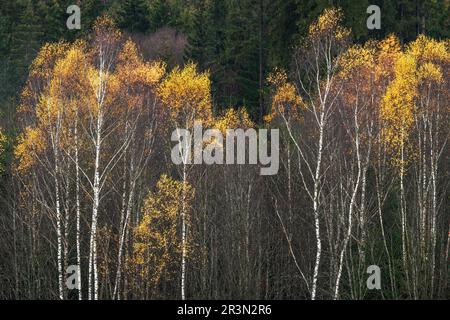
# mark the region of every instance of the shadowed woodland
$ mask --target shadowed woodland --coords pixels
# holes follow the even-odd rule
[[[382,30],[367,30],[367,1],[168,0],[76,1],[82,9],[82,30],[66,30],[66,1],[0,1],[0,82],[0,299],[448,299],[450,232],[449,154],[450,78],[449,1],[375,1],[382,9]],[[171,133],[175,128],[191,128],[199,119],[207,129],[267,128],[280,130],[280,167],[277,175],[261,176],[259,165],[173,165]],[[367,289],[368,266],[377,264],[381,271],[381,290]],[[75,265],[79,289],[69,289],[67,267]]]

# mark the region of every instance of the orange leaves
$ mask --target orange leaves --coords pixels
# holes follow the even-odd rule
[[[383,54],[390,55],[397,55],[401,53],[401,47],[399,39],[394,34],[390,34],[384,39],[379,42],[378,47],[379,51]]]
[[[377,43],[376,71],[376,75],[377,79],[386,79],[391,80],[389,78],[393,75],[393,71],[395,63],[401,53],[401,47],[399,39],[395,35],[391,34],[389,36]]]
[[[220,130],[222,134],[226,134],[226,130],[228,129],[241,128],[245,129],[254,127],[255,125],[251,120],[248,114],[244,108],[239,108],[241,109],[236,110],[232,108],[228,108],[224,114],[216,120],[214,126],[216,129]]]
[[[136,44],[130,39],[128,39],[124,44],[121,50],[118,55],[117,61],[118,65],[126,66],[129,65],[137,65],[141,63],[142,63],[142,58],[139,54]]]
[[[419,80],[422,82],[426,81],[431,82],[435,82],[440,83],[443,81],[443,77],[442,72],[440,67],[432,63],[427,62],[420,66],[418,71],[419,75]]]
[[[340,73],[339,74],[342,79],[347,79],[359,72],[363,72],[367,69],[371,69],[373,65],[374,61],[374,56],[375,50],[369,46],[353,45],[355,46],[350,47],[347,51],[343,53],[339,60]]]
[[[151,61],[153,62],[148,62],[140,66],[136,71],[136,77],[140,79],[147,85],[152,87],[158,84],[161,80],[165,74],[166,70],[166,66],[164,62],[160,61]]]
[[[126,87],[137,86],[141,86],[154,87],[159,83],[165,74],[165,69],[166,67],[164,63],[160,61],[144,62],[142,58],[139,54],[135,43],[130,40],[127,40],[124,45],[118,56],[117,74]]]
[[[18,139],[18,143],[15,148],[14,153],[15,156],[18,161],[17,169],[19,172],[28,170],[34,163],[36,154],[37,155],[46,148],[46,142],[41,131],[37,128],[26,127]]]
[[[342,27],[341,23],[343,19],[343,13],[341,9],[332,7],[324,10],[324,11],[315,22],[310,25],[309,30],[309,36],[313,39],[319,38],[324,35],[328,35],[338,41],[345,40],[351,33],[349,29]]]
[[[141,57],[133,41],[127,41],[120,49],[120,55],[116,52],[119,48],[120,33],[109,18],[103,17],[98,20],[94,29],[96,33],[94,41],[89,43],[79,40],[72,44],[61,43],[44,45],[32,66],[27,84],[22,93],[21,114],[25,126],[29,126],[23,133],[16,152],[20,168],[25,168],[34,163],[33,158],[38,150],[54,148],[56,150],[70,150],[73,144],[73,131],[75,123],[81,128],[92,128],[100,117],[104,120],[101,124],[119,132],[125,128],[130,110],[138,110],[132,115],[137,118],[146,112],[150,112],[149,104],[165,74],[165,64],[159,61],[145,62]],[[89,136],[94,131],[82,131],[78,130],[78,140],[80,144],[92,140]],[[40,142],[34,146],[33,141],[38,141],[38,135],[42,135]]]
[[[450,62],[450,57],[445,41],[438,41],[434,39],[429,38],[424,35],[420,35],[417,39],[408,45],[407,51],[412,55],[420,62],[424,61],[431,62],[445,61]]]
[[[4,170],[4,164],[2,163],[3,157],[4,159],[6,145],[7,141],[7,137],[0,128],[0,175]]]
[[[198,73],[195,64],[189,63],[182,69],[176,67],[162,83],[159,87],[158,93],[164,105],[170,112],[172,118],[176,123],[189,126],[193,125],[195,120],[200,120],[205,124],[210,122],[212,118],[212,105],[210,88],[211,84],[208,72]]]
[[[63,42],[58,42],[60,43],[45,44],[40,50],[37,56],[31,65],[30,72],[30,78],[33,78],[37,76],[45,79],[50,77],[53,72],[53,68],[57,60],[61,59],[65,54],[69,46],[68,44]]]
[[[116,26],[113,20],[110,16],[106,15],[101,15],[103,16],[98,17],[94,24],[93,30],[96,38],[96,41],[100,41],[104,45],[99,47],[106,48],[118,41],[122,35],[120,31]]]
[[[85,43],[81,41],[78,41],[70,46],[63,57],[56,62],[53,72],[53,81],[57,83],[52,84],[60,87],[56,89],[63,91],[65,95],[68,95],[73,97],[80,96],[87,88],[87,83],[86,70],[89,63],[86,51]]]
[[[265,122],[270,122],[279,115],[283,115],[287,118],[300,119],[301,116],[300,111],[305,105],[302,99],[298,94],[294,84],[288,81],[286,71],[275,69],[268,77],[268,82],[274,89],[274,93],[272,97],[272,104],[271,113],[264,118]]]

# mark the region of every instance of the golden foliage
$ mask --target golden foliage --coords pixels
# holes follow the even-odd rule
[[[46,141],[44,140],[42,132],[38,128],[26,127],[24,131],[19,135],[18,142],[14,150],[15,157],[18,161],[17,168],[18,171],[25,171],[32,167],[36,158],[35,157],[45,150],[46,146]]]
[[[85,54],[86,48],[84,41],[78,41],[66,50],[65,56],[56,61],[56,62],[53,70],[51,88],[56,90],[60,90],[60,93],[71,98],[80,97],[86,89],[87,79],[85,71],[89,63],[88,56]],[[56,95],[57,91],[53,91]]]
[[[161,84],[158,89],[158,93],[164,105],[168,109],[173,120],[178,124],[186,125],[189,127],[193,125],[195,120],[199,120],[206,124],[211,123],[212,118],[211,84],[208,72],[198,73],[196,69],[198,67],[194,63],[189,63],[182,69],[176,67]]]
[[[296,88],[293,83],[288,81],[287,73],[283,70],[275,69],[268,77],[267,81],[274,89],[274,93],[272,96],[272,102],[271,113],[265,116],[264,119],[266,122],[270,122],[279,115],[283,115],[287,118],[297,119],[301,119],[301,108],[305,108],[305,105]]]
[[[349,36],[351,32],[350,30],[342,26],[343,14],[342,10],[340,8],[330,7],[331,8],[326,8],[316,21],[311,24],[309,28],[309,36],[314,39],[316,39],[324,35],[330,35],[336,40],[343,40]]]
[[[251,120],[245,108],[243,107],[236,110],[233,108],[228,108],[223,115],[216,120],[214,126],[216,128],[222,132],[222,134],[226,134],[226,130],[228,129],[241,128],[245,129],[249,128],[253,128],[255,125]]]
[[[62,42],[56,43],[47,43],[43,45],[39,52],[37,56],[32,63],[30,69],[30,78],[37,76],[44,78],[48,78],[52,75],[54,66],[57,60],[61,59],[65,55],[68,48],[69,48],[69,44]]]
[[[420,35],[417,39],[409,44],[407,48],[407,52],[416,58],[419,63],[423,62],[427,62],[450,61],[450,56],[445,42],[429,38],[424,35]]]
[[[103,38],[102,41],[106,41],[106,43],[111,43],[117,41],[121,36],[122,35],[120,31],[116,26],[116,25],[111,17],[107,15],[103,15],[99,17],[98,17],[95,22],[93,28],[94,33],[98,37]]]
[[[6,149],[7,137],[3,132],[1,128],[0,129],[0,175],[4,170],[4,165],[1,161],[3,160],[5,153]]]
[[[142,63],[142,58],[139,53],[136,45],[131,39],[127,39],[129,40],[126,40],[121,50],[118,55],[117,60],[118,65],[137,65],[141,63]]]
[[[356,73],[360,72],[365,69],[369,69],[373,66],[374,60],[375,50],[372,46],[368,46],[354,45],[348,49],[344,52],[339,60],[339,65],[340,69],[339,76],[345,80],[351,77]]]
[[[381,40],[378,44],[378,48],[382,53],[386,54],[397,55],[401,53],[401,47],[400,42],[398,38],[395,34],[389,34],[385,39]]]
[[[118,56],[117,74],[125,86],[128,87],[138,86],[138,88],[142,88],[143,86],[152,87],[160,83],[161,80],[165,74],[166,64],[160,61],[144,62],[138,51],[135,43],[131,40],[127,40],[124,45]]]
[[[182,242],[179,236],[178,222],[182,211],[183,204],[181,200],[184,196],[185,210],[189,211],[194,195],[194,189],[187,183],[177,181],[163,174],[157,183],[156,192],[150,192],[144,201],[142,212],[143,216],[142,220],[138,226],[134,228],[134,234],[135,240],[133,246],[133,256],[130,261],[140,270],[142,276],[148,279],[152,284],[156,284],[163,271],[169,265],[181,257],[182,247]],[[186,218],[189,223],[189,216],[187,213]],[[167,275],[171,272],[166,270],[165,274]]]
[[[421,82],[425,81],[441,83],[443,81],[443,77],[442,72],[440,67],[432,63],[427,62],[420,66],[419,69],[418,73],[419,75],[419,79]]]
[[[432,83],[430,82],[442,83],[443,79],[442,65],[450,63],[450,55],[446,41],[439,41],[427,37],[421,34],[416,40],[410,43],[407,47],[407,53],[415,57],[418,65],[418,69],[419,79],[421,83]]]
[[[384,141],[394,153],[394,160],[402,169],[406,163],[401,163],[401,152],[405,151],[406,142],[409,136],[409,133],[414,121],[415,101],[417,94],[418,77],[416,69],[417,64],[415,59],[412,55],[406,54],[402,54],[397,61],[395,65],[395,78],[388,87],[381,103],[380,114],[381,119],[385,124],[383,128],[382,135]]]
[[[401,53],[401,47],[399,39],[393,34],[389,34],[386,38],[382,40],[377,43],[377,48],[376,66],[376,75],[377,79],[389,78],[393,75],[395,63]]]
[[[414,153],[407,154],[412,148],[408,141],[415,119],[423,111],[418,108],[418,100],[424,94],[421,88],[425,87],[427,91],[433,83],[438,84],[443,83],[444,75],[442,67],[450,61],[448,47],[445,41],[439,41],[420,35],[416,40],[407,45],[406,50],[402,52],[397,40],[393,35],[381,42],[380,47],[381,51],[380,55],[390,55],[391,60],[395,61],[393,71],[394,76],[386,91],[380,106],[380,117],[384,124],[382,131],[382,139],[390,148],[394,155],[393,160],[402,170],[408,161],[413,157]],[[388,70],[389,66],[381,60],[380,69]]]

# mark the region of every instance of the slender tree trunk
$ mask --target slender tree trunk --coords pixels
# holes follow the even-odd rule
[[[119,287],[120,285],[122,273],[122,264],[124,247],[126,231],[128,227],[128,222],[130,219],[134,198],[135,184],[135,178],[132,178],[130,186],[130,191],[126,208],[126,212],[120,236],[118,258],[117,262],[118,264],[113,296],[120,299]],[[134,158],[132,155],[131,163],[130,174],[133,175],[134,169]]]
[[[54,172],[55,194],[56,213],[57,243],[57,254],[58,276],[58,289],[59,299],[64,300],[63,277],[63,249],[62,238],[63,230],[62,232],[63,225],[62,221],[61,204],[59,184],[59,151],[58,152],[59,144],[59,140],[60,118],[61,116],[59,110],[58,113],[56,123],[56,133],[53,133],[53,128],[50,128],[51,141],[53,149],[54,161]]]
[[[312,285],[311,299],[315,301],[316,295],[317,285],[321,255],[321,238],[320,231],[319,202],[320,176],[320,170],[321,166],[323,149],[324,129],[324,112],[322,111],[321,115],[319,133],[319,143],[315,174],[314,179],[314,192],[313,203],[314,223],[315,227],[316,247],[316,254]]]
[[[100,110],[99,112],[97,122],[97,132],[95,144],[95,165],[94,172],[93,195],[92,223],[91,227],[90,246],[89,269],[90,288],[89,298],[96,300],[98,299],[98,279],[97,256],[97,242],[96,238],[97,234],[98,210],[99,206],[100,182],[100,172],[99,174],[100,166],[101,140],[103,116]]]
[[[66,186],[64,204],[64,210],[63,227],[64,231],[63,244],[63,271],[67,270],[68,265],[69,261],[68,262],[69,242],[69,219],[70,215],[69,200],[69,194],[70,188],[69,190],[70,179],[69,175],[67,175],[66,182]],[[67,275],[66,277],[66,272],[63,272],[63,283],[66,283]],[[70,166],[67,167],[67,172],[70,172]]]
[[[356,198],[359,188],[361,177],[361,170],[362,172],[361,163],[361,159],[359,141],[359,132],[357,116],[357,108],[354,115],[355,121],[355,140],[357,161],[357,165],[358,169],[356,182],[353,190],[351,200],[349,205],[348,218],[348,227],[343,246],[340,253],[339,264],[336,282],[335,286],[334,299],[338,299],[339,295],[340,280],[342,272],[345,253],[347,246],[351,236],[353,218],[353,209],[355,205]]]
[[[409,295],[411,296],[410,281],[407,260],[407,247],[406,222],[407,224],[406,217],[405,201],[404,182],[404,165],[405,167],[404,160],[405,162],[404,155],[404,141],[403,143],[404,135],[402,131],[401,159],[400,172],[400,199],[401,221],[401,227],[402,249],[402,256],[403,268],[405,273],[407,286]]]
[[[182,206],[182,213],[181,211],[182,219],[182,252],[181,273],[181,299],[184,300],[186,299],[186,267],[187,245],[187,236],[186,213],[186,191],[187,175],[186,160],[183,163],[183,179],[184,187],[183,185]],[[186,154],[187,156],[187,151]]]
[[[259,108],[260,112],[259,117],[261,122],[262,122],[264,114],[263,91],[264,80],[263,77],[263,36],[264,18],[263,14],[264,14],[263,0],[259,0]]]
[[[59,299],[64,300],[63,287],[63,263],[62,250],[63,252],[62,243],[62,217],[60,205],[59,183],[58,174],[59,170],[58,159],[58,153],[55,149],[55,170],[54,174],[55,190],[56,212],[57,226],[57,253],[58,275],[58,285]]]
[[[78,286],[78,299],[82,301],[82,292],[81,269],[81,255],[80,251],[81,239],[80,241],[81,229],[80,231],[81,226],[80,219],[81,221],[80,204],[80,187],[79,164],[79,156],[78,151],[79,153],[78,136],[78,110],[76,110],[76,114],[74,131],[75,145],[75,156],[76,178],[76,250],[78,270],[77,274],[78,280],[77,278]]]

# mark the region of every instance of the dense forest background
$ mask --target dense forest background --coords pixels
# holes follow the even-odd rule
[[[41,0],[0,0],[0,299],[62,298],[74,299],[227,298],[284,299],[336,298],[357,299],[448,298],[449,208],[449,72],[450,4],[448,0],[327,0],[87,0],[83,1]],[[281,128],[280,173],[274,177],[261,177],[257,166],[174,166],[170,160],[170,129],[187,123],[194,116],[216,128],[255,127]],[[67,30],[67,6],[77,3],[81,9],[82,30]],[[367,266],[378,265],[382,271],[382,290],[367,290]],[[373,3],[381,7],[381,30],[368,30],[366,8]],[[79,265],[81,290],[70,290],[65,286],[67,266]]]
[[[1,60],[2,65],[0,78],[3,84],[0,93],[0,99],[4,114],[11,116],[14,112],[14,101],[27,76],[27,69],[43,43],[64,39],[72,41],[89,34],[95,18],[107,11],[114,18],[120,28],[128,32],[147,36],[147,48],[143,50],[147,58],[161,57],[168,61],[172,66],[190,60],[197,62],[200,68],[210,70],[213,83],[214,106],[218,111],[231,105],[245,105],[255,120],[268,110],[263,98],[267,92],[264,81],[268,73],[275,67],[290,68],[293,49],[305,34],[310,23],[329,5],[339,5],[344,11],[344,24],[352,29],[355,42],[362,42],[370,38],[380,39],[391,33],[395,33],[403,43],[414,39],[418,34],[423,33],[435,38],[448,38],[450,30],[449,13],[449,3],[445,0],[410,0],[392,1],[344,0],[340,1],[320,0],[275,0],[215,1],[167,0],[141,1],[89,0],[82,1],[36,0],[2,0],[0,8]],[[382,30],[368,30],[366,26],[367,15],[366,10],[371,3],[382,7]],[[82,19],[81,31],[67,29],[65,22],[68,17],[66,10],[69,4],[80,4]]]

